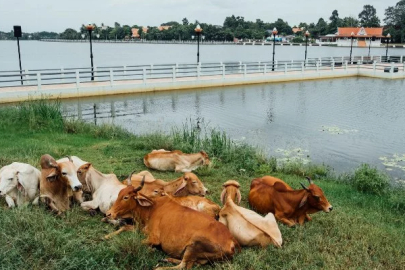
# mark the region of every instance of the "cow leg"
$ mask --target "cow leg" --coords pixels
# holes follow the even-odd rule
[[[83,192],[84,191],[80,190],[76,192],[73,192],[73,194],[74,200],[80,204],[83,203]]]
[[[37,197],[33,200],[32,205],[38,205],[39,203],[39,197]]]
[[[5,199],[9,208],[11,208],[15,207],[15,203],[13,199],[13,198],[8,195],[7,196],[6,194]]]
[[[280,213],[276,213],[275,215],[276,219],[280,220],[283,223],[291,227],[295,225],[295,222],[293,222],[290,220],[286,218],[281,214]]]
[[[80,205],[82,209],[86,211],[95,210],[99,207],[98,202],[95,200],[90,201],[82,202]]]
[[[150,234],[149,234],[146,239],[142,240],[142,244],[145,244],[151,246],[156,246],[160,245],[160,240],[156,235]]]
[[[312,219],[307,213],[306,215],[306,219],[307,221],[311,221]]]
[[[182,269],[186,268],[187,269],[191,269],[194,263],[195,258],[192,260],[190,259],[196,256],[196,254],[193,245],[188,245],[190,246],[187,246],[182,259],[180,263],[176,266],[170,267],[159,267],[154,270],[176,269]],[[167,262],[171,262],[176,263],[180,261],[175,259],[169,258],[169,261]]]
[[[62,213],[56,206],[54,202],[51,198],[47,196],[45,196],[41,197],[42,200],[46,205],[50,207],[52,211],[56,213],[57,215],[61,215]]]
[[[124,226],[120,228],[120,229],[105,236],[104,237],[105,239],[109,239],[121,233],[122,232],[127,231],[134,230],[134,226],[132,225],[124,225]]]
[[[181,260],[173,258],[166,258],[161,261],[174,264],[180,264],[181,262]]]

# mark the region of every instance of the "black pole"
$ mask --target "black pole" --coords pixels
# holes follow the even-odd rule
[[[197,66],[199,63],[199,45],[200,37],[201,33],[199,32],[197,32],[197,47],[198,45],[197,50]]]
[[[90,50],[91,66],[91,81],[94,81],[94,75],[93,60],[92,45],[92,30],[88,30],[89,32],[90,46]]]
[[[370,50],[371,50],[371,40],[373,40],[371,39],[371,36],[369,40],[369,52],[368,52],[368,57],[370,58]],[[371,60],[371,59],[370,59]]]
[[[21,81],[21,85],[23,85],[23,79],[22,72],[21,57],[20,50],[19,37],[17,37],[18,52],[19,58],[19,65],[20,71]]]
[[[350,63],[348,64],[351,64],[352,60],[352,51],[353,39],[353,35],[351,38],[351,43],[350,56]]]
[[[387,42],[386,49],[386,62],[388,62],[388,48],[389,40],[387,37],[386,44]]]
[[[275,56],[275,40],[276,42],[275,38],[275,34],[273,34],[273,54],[272,67],[272,71],[274,71]]]
[[[307,50],[308,40],[308,36],[306,36],[306,40],[305,51],[305,57],[304,66],[306,66],[307,54]]]

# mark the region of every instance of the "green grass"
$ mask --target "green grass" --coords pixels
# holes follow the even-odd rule
[[[26,103],[16,108],[0,109],[0,167],[15,161],[26,162],[38,167],[41,154],[48,153],[57,158],[67,155],[76,155],[92,163],[99,170],[106,173],[114,172],[123,180],[131,171],[146,169],[142,162],[143,156],[151,150],[160,148],[193,151],[205,150],[213,160],[211,167],[198,169],[196,173],[211,192],[208,197],[218,203],[222,184],[230,178],[240,181],[242,194],[242,205],[247,207],[247,196],[252,178],[269,174],[282,178],[295,188],[299,188],[304,175],[310,175],[323,190],[334,208],[330,214],[318,213],[313,215],[313,220],[305,225],[292,228],[279,224],[284,243],[282,248],[243,248],[241,253],[235,255],[232,261],[201,267],[197,269],[388,269],[405,269],[405,195],[403,191],[387,188],[384,194],[377,195],[369,192],[360,192],[352,185],[355,174],[333,176],[327,167],[314,164],[304,165],[295,163],[280,167],[274,158],[268,159],[250,146],[234,144],[222,131],[199,130],[189,122],[169,135],[159,134],[135,136],[119,128],[112,126],[97,127],[75,121],[61,121],[57,103],[41,101],[35,103]],[[0,199],[0,269],[153,269],[165,255],[162,251],[145,247],[140,242],[145,236],[138,231],[124,233],[108,241],[103,240],[103,236],[115,230],[112,226],[101,222],[102,214],[92,217],[76,206],[61,217],[56,217],[42,207],[29,206],[17,209],[7,209],[4,199]],[[155,176],[164,179],[174,179],[179,173],[152,172]],[[364,168],[359,179],[363,180],[370,172]]]

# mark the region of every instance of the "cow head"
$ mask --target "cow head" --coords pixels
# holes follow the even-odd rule
[[[223,190],[221,194],[221,201],[223,205],[225,205],[227,197],[230,196],[233,201],[237,204],[239,205],[241,200],[241,194],[239,188],[240,188],[240,184],[237,181],[233,180],[229,180],[223,184]]]
[[[300,203],[300,207],[302,207],[307,201],[309,205],[315,208],[323,211],[327,213],[329,213],[333,208],[331,204],[328,201],[323,192],[321,188],[315,184],[313,182],[309,177],[306,177],[309,183],[309,185],[307,188],[302,182],[301,184],[303,188],[307,191],[307,194],[305,195]]]
[[[179,196],[196,195],[205,196],[205,195],[208,191],[200,180],[194,173],[188,172],[181,176],[183,180],[181,184],[173,194],[175,196]]]
[[[140,185],[136,188],[129,183],[126,187],[119,192],[117,199],[112,207],[107,211],[106,216],[111,219],[124,218],[133,218],[133,211],[139,206],[144,207],[148,207],[153,205],[152,200],[148,197],[139,192],[143,188],[145,181],[145,176],[143,178]]]
[[[207,153],[204,151],[200,151],[200,153],[202,157],[202,165],[209,165],[210,163],[209,157]]]
[[[91,167],[92,169],[92,164],[90,163],[85,163],[78,168],[77,173],[78,180],[79,180],[82,186],[83,193],[84,192],[86,192],[91,193],[93,188],[91,184],[91,181],[89,181],[90,176],[88,172]]]
[[[76,168],[71,159],[69,157],[69,161],[57,163],[53,157],[47,154],[41,157],[41,165],[43,176],[45,176],[46,180],[50,182],[61,181],[67,184],[71,187],[73,191],[79,191],[82,187],[82,185],[78,179],[77,174]]]
[[[19,181],[18,177],[19,173],[18,171],[14,169],[9,167],[6,167],[1,171],[0,176],[0,196],[4,196],[8,193],[15,188],[17,188],[20,192],[23,191],[24,187],[22,185]]]

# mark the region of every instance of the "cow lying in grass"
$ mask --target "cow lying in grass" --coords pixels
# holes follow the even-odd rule
[[[83,200],[81,190],[82,186],[77,177],[77,169],[71,160],[62,162],[58,162],[50,155],[47,154],[42,156],[40,162],[42,170],[41,169],[40,192],[40,199],[54,211],[58,214],[70,209],[70,197],[74,197],[80,204]]]
[[[309,187],[305,187],[305,185],[301,183],[303,189],[299,190],[294,190],[281,180],[274,182],[273,186],[266,184],[267,180],[264,181],[260,178],[254,179],[251,184],[249,195],[249,203],[256,211],[262,214],[273,213],[278,220],[289,226],[293,226],[298,223],[302,225],[309,216],[308,215],[319,211],[323,211],[329,213],[333,208],[326,198],[321,188],[313,183],[311,179],[307,177],[309,183]]]
[[[205,165],[209,165],[210,161],[208,156],[206,152],[202,151],[198,153],[186,154],[178,150],[172,151],[167,151],[163,149],[158,150],[154,150],[150,153],[144,156],[144,164],[149,168],[162,171],[188,172],[195,170],[199,167]]]
[[[30,165],[25,163],[13,162],[12,164],[4,166],[0,170],[0,196],[4,196],[7,204],[9,207],[20,206],[26,203],[32,202],[34,204],[38,203],[39,188],[39,184],[41,176],[41,172],[37,169]]]
[[[225,226],[214,219],[206,215],[178,204],[169,196],[150,198],[144,195],[140,192],[143,186],[143,181],[140,186],[136,188],[131,185],[120,191],[120,193],[114,205],[106,214],[115,219],[119,217],[124,218],[135,218],[142,226],[147,237],[142,243],[152,246],[160,246],[165,253],[169,254],[170,258],[165,259],[166,262],[179,263],[174,267],[158,267],[157,270],[166,269],[181,269],[185,268],[190,269],[195,264],[205,264],[210,262],[228,259],[232,258],[238,244],[229,231]]]
[[[205,196],[208,191],[199,178],[193,173],[188,172],[183,174],[184,175],[175,180],[167,182],[159,179],[151,180],[146,182],[146,187],[152,183],[156,184],[164,188],[165,193],[175,196],[181,197],[182,196],[194,195]],[[133,186],[138,186],[140,183],[139,177],[137,175],[136,177],[132,176],[131,180]],[[153,177],[149,172],[149,177],[153,179]],[[147,175],[145,172],[145,176]]]
[[[239,188],[240,187],[239,183],[233,180],[229,180],[223,184],[224,189],[221,194],[221,200],[224,205],[219,214],[219,221],[228,227],[231,233],[239,243],[241,246],[254,246],[259,245],[263,247],[273,244],[277,247],[281,247],[282,243],[281,233],[278,226],[275,218],[273,214],[269,212],[264,218],[255,212],[239,206],[241,199],[241,194]]]

